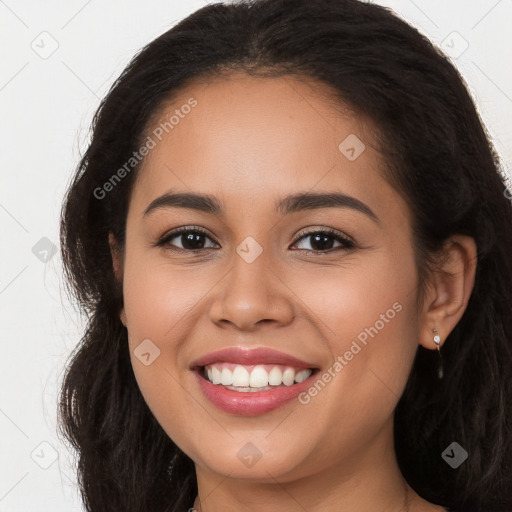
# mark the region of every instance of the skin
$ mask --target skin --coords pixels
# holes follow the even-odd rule
[[[332,103],[326,86],[292,78],[257,78],[240,73],[188,86],[153,120],[154,127],[193,96],[199,103],[145,158],[130,199],[124,250],[116,250],[111,236],[114,269],[123,283],[124,305],[120,318],[128,330],[133,369],[145,401],[167,434],[195,462],[199,493],[193,507],[206,511],[386,511],[401,511],[407,493],[408,511],[440,511],[407,487],[397,465],[393,443],[393,412],[405,385],[419,343],[434,351],[433,328],[439,332],[442,344],[463,314],[473,286],[476,260],[475,243],[468,237],[456,236],[446,242],[446,257],[429,282],[423,301],[418,301],[419,283],[412,242],[411,213],[404,199],[383,177],[384,162],[373,141],[371,124]],[[225,413],[204,398],[189,366],[193,360],[212,351],[231,346],[270,347],[302,359],[326,371],[362,331],[371,326],[397,302],[403,307],[306,406],[294,400],[272,412],[250,417]],[[337,191],[359,199],[373,211],[379,220],[348,207],[312,209],[283,216],[274,211],[274,202],[291,193]],[[225,213],[217,215],[180,208],[160,208],[145,216],[144,211],[155,198],[168,191],[211,194],[221,202]],[[177,251],[155,245],[163,235],[180,226],[198,226],[209,232],[199,256],[183,250],[183,236],[171,239]],[[346,249],[333,237],[331,253],[306,253],[315,248],[312,237],[297,237],[304,228],[313,232],[330,227],[355,240],[356,248]],[[337,147],[350,134],[355,134],[367,147],[355,161],[349,161]],[[264,249],[250,265],[235,252],[238,245],[249,235]],[[148,337],[160,350],[160,356],[147,367],[132,352]],[[261,459],[250,468],[241,462],[236,453],[249,441],[261,452]]]

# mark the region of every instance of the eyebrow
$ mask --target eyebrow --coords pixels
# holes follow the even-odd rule
[[[375,213],[365,203],[351,196],[341,193],[317,193],[305,192],[291,195],[279,200],[275,206],[275,212],[283,215],[287,215],[306,210],[337,207],[338,208],[349,208],[360,212],[366,215],[379,224],[379,220]],[[143,215],[145,216],[156,210],[171,208],[176,208],[191,209],[211,214],[223,216],[224,211],[221,204],[215,196],[195,193],[174,193],[170,191],[154,199],[145,210]]]

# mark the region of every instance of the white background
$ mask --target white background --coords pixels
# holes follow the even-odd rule
[[[0,72],[1,148],[0,224],[2,234],[0,276],[1,359],[0,414],[0,512],[66,512],[83,510],[78,495],[72,456],[56,436],[56,414],[57,392],[67,357],[80,338],[83,322],[65,296],[58,250],[47,262],[41,261],[50,241],[57,246],[59,214],[64,191],[87,141],[87,131],[94,111],[111,84],[139,48],[206,3],[202,0],[157,0],[153,2],[81,0],[56,2],[0,0],[1,68]],[[390,0],[374,2],[389,6],[440,46],[451,45],[454,55],[469,46],[454,62],[464,76],[506,168],[510,171],[512,162],[512,136],[510,128],[512,111],[512,0]],[[59,44],[52,56],[43,54]]]

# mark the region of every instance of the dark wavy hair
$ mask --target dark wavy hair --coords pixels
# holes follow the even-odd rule
[[[442,347],[445,379],[436,378],[437,353],[419,347],[408,382],[395,412],[395,445],[401,472],[416,492],[428,501],[451,508],[482,512],[512,511],[512,205],[505,196],[504,172],[461,76],[447,58],[422,35],[386,8],[356,0],[257,0],[204,6],[140,50],[115,82],[95,114],[90,143],[69,185],[61,214],[61,246],[67,287],[88,319],[86,331],[69,360],[59,396],[59,430],[78,452],[78,482],[87,511],[186,511],[198,493],[194,462],[175,445],[152,415],[136,383],[129,356],[127,331],[118,318],[123,302],[121,285],[114,275],[108,238],[112,232],[122,250],[130,194],[139,165],[100,200],[94,194],[139,148],[154,115],[191,81],[238,71],[261,77],[294,76],[326,84],[333,90],[333,99],[374,124],[386,163],[385,176],[407,202],[413,214],[414,244],[422,284],[432,274],[433,257],[450,235],[459,233],[474,237],[478,250],[476,281],[466,312]],[[455,440],[470,456],[457,470],[442,461],[441,452]]]

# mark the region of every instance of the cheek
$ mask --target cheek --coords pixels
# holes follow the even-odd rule
[[[144,252],[134,249],[126,252],[123,280],[123,293],[131,360],[135,376],[145,400],[155,414],[155,404],[166,407],[180,395],[176,379],[181,378],[181,372],[186,371],[182,364],[178,364],[181,341],[187,339],[184,335],[190,327],[199,309],[197,305],[206,292],[204,289],[207,285],[205,279],[186,271],[178,271],[167,264],[147,256]],[[142,353],[150,355],[140,359]],[[145,347],[143,352],[140,347]]]
[[[206,276],[196,270],[183,268],[179,269],[155,258],[145,258],[134,253],[133,257],[127,255],[124,276],[123,294],[124,298],[124,305],[128,323],[128,328],[134,339],[138,338],[173,339],[173,332],[179,331],[181,322],[193,315],[197,305],[208,289]]]
[[[308,307],[308,311],[313,312],[310,317],[322,335],[323,351],[329,353],[331,366],[337,361],[331,372],[335,375],[327,387],[333,389],[332,402],[339,401],[339,395],[348,393],[357,399],[357,404],[380,404],[389,409],[403,391],[418,345],[417,341],[418,325],[416,300],[417,296],[418,276],[411,247],[402,247],[399,253],[382,253],[369,255],[365,263],[347,258],[343,267],[326,269],[301,284],[299,278],[294,284],[294,289]],[[385,405],[381,399],[386,395],[390,395],[391,401]]]
[[[331,362],[315,384],[301,398],[305,410],[309,409],[305,417],[315,418],[315,427],[323,433],[326,449],[317,449],[315,461],[320,464],[325,460],[355,452],[377,432],[391,417],[407,381],[417,348],[416,271],[413,258],[404,258],[404,252],[400,260],[389,257],[375,260],[373,264],[356,271],[355,265],[351,270],[334,272],[315,281],[315,286],[309,290],[302,288],[308,294],[306,302],[311,311],[317,313],[316,324],[323,334],[322,338],[331,353]],[[340,450],[333,454],[332,446],[339,446]]]
[[[313,271],[299,273],[296,278],[291,276],[290,286],[306,306],[303,310],[324,333],[332,352],[331,356],[339,355],[350,349],[351,341],[358,341],[361,346],[369,346],[372,340],[381,342],[377,346],[391,350],[401,347],[407,339],[415,344],[416,320],[417,315],[416,302],[418,278],[413,256],[405,251],[397,254],[380,253],[363,258],[353,259],[348,258],[336,267],[327,267]]]

